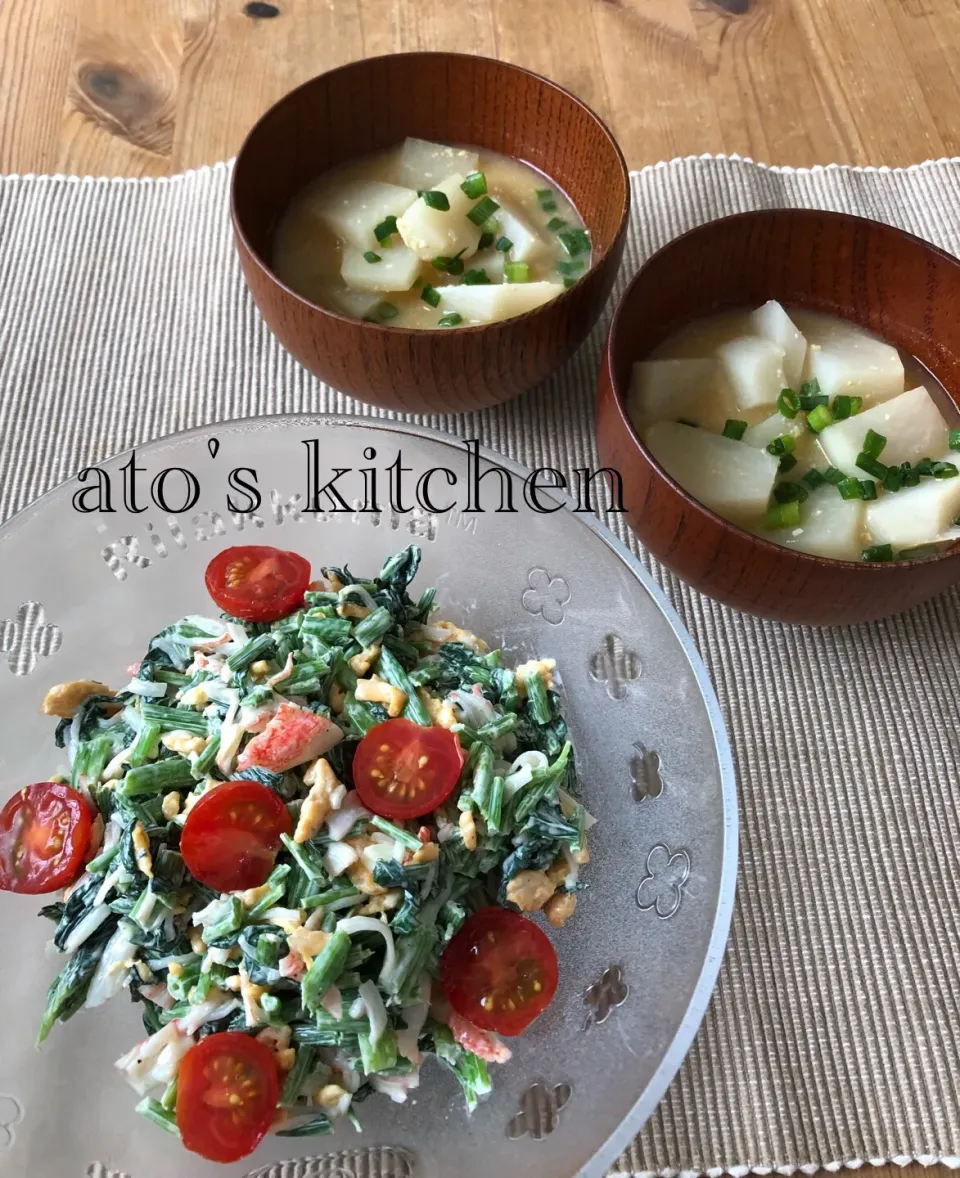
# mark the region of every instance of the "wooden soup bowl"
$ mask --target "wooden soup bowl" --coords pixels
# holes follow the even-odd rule
[[[283,346],[309,370],[334,387],[383,408],[415,412],[455,412],[479,409],[513,398],[549,376],[570,357],[594,325],[611,289],[622,256],[629,205],[629,177],[622,154],[605,124],[573,95],[542,77],[511,64],[457,53],[406,53],[364,60],[333,70],[301,85],[268,110],[248,135],[234,165],[231,198],[234,237],[245,279],[262,315]],[[281,282],[271,270],[272,234],[291,197],[328,169],[353,158],[401,143],[406,136],[487,148],[531,163],[570,196],[590,232],[594,246],[592,268],[572,287],[550,303],[519,317],[489,325],[421,331],[355,320],[307,301]]]
[[[692,320],[727,309],[756,307],[769,299],[841,317],[869,329],[916,357],[940,380],[960,410],[960,261],[943,251],[894,227],[840,213],[792,209],[749,212],[710,222],[676,238],[647,261],[624,294],[611,325],[599,378],[597,417],[598,446],[602,462],[621,471],[629,523],[643,543],[664,564],[698,590],[744,612],[792,623],[836,625],[871,621],[912,607],[960,581],[960,543],[925,559],[876,564],[829,559],[794,551],[752,534],[727,521],[690,496],[656,462],[630,422],[625,405],[633,361],[644,358],[671,333]]]

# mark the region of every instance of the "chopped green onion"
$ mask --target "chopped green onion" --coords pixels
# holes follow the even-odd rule
[[[722,432],[723,436],[735,440],[741,440],[747,428],[747,422],[742,420],[734,419],[727,419]]]
[[[843,480],[844,476],[841,471],[830,464],[822,474],[826,482],[836,486]]]
[[[802,396],[817,396],[821,395],[821,389],[817,378],[813,378],[802,383],[800,391]]]
[[[828,405],[829,399],[827,395],[818,393],[816,394],[801,394],[799,398],[799,403],[800,409],[808,413],[818,407]]]
[[[778,503],[803,502],[809,497],[809,490],[800,482],[785,482],[777,484],[774,488],[773,495]]]
[[[436,270],[456,276],[462,274],[464,269],[464,264],[461,256],[465,251],[465,247],[453,256],[437,256],[432,261],[432,265]]]
[[[591,245],[587,232],[583,229],[562,230],[557,236],[561,245],[569,256],[575,257],[583,253],[589,253]]]
[[[378,303],[369,316],[365,316],[365,321],[377,323],[385,322],[399,316],[399,308],[394,304],[385,300]]]
[[[879,457],[887,443],[887,438],[871,429],[868,429],[864,439],[862,451],[875,459]]]
[[[918,469],[919,463],[912,467],[909,462],[904,462],[900,464],[900,469],[903,479],[903,487],[914,487],[919,485],[922,472]]]
[[[810,429],[814,432],[820,432],[834,422],[834,418],[827,406],[823,404],[819,404],[808,413],[807,422]]]
[[[787,473],[799,464],[796,457],[792,454],[785,454],[780,459],[778,470],[781,473]]]
[[[496,235],[492,232],[485,232],[481,234],[478,244],[478,250],[481,251],[486,249],[493,245],[495,240]]]
[[[575,275],[584,269],[585,263],[582,261],[561,261],[556,262],[555,269],[561,274],[567,276]]]
[[[448,196],[443,192],[436,190],[424,190],[419,194],[427,207],[439,211],[449,211],[450,207]]]
[[[525,262],[507,262],[504,267],[505,279],[507,283],[525,283],[530,281],[529,265]]]
[[[379,263],[381,260],[381,256],[373,251],[366,251],[363,256],[365,261],[371,264]]]
[[[461,283],[467,285],[484,285],[491,284],[491,280],[484,268],[476,268],[468,271],[464,274]]]
[[[577,284],[578,279],[574,277],[567,276],[563,278],[563,285],[566,290],[572,287]]]
[[[928,476],[933,474],[934,464],[932,459],[924,457],[915,464],[913,469],[921,476]]]
[[[130,769],[115,791],[118,795],[129,798],[150,794],[158,794],[172,788],[193,782],[190,761],[180,756],[175,756]]]
[[[329,988],[336,980],[342,971],[351,947],[351,941],[347,934],[338,930],[333,933],[319,954],[314,958],[309,970],[303,978],[301,984],[301,995],[304,1009],[314,1015],[320,1007],[321,1000]]]
[[[903,560],[923,559],[929,556],[938,554],[944,549],[941,543],[928,543],[922,545],[902,550],[897,555],[896,559]]]
[[[175,1111],[166,1109],[160,1101],[150,1097],[146,1097],[135,1106],[135,1111],[161,1128],[174,1135],[179,1137],[180,1131],[177,1123]]]
[[[431,285],[426,284],[421,293],[421,299],[433,307],[437,307],[441,300],[441,295],[439,291]]]
[[[960,470],[954,463],[944,462],[934,462],[932,473],[934,478],[939,479],[947,479],[956,477],[960,474]]]
[[[390,238],[389,237],[398,232],[397,218],[391,215],[387,217],[375,227],[374,233],[377,240],[381,245]]]
[[[892,466],[888,468],[883,480],[883,486],[886,491],[891,492],[896,492],[900,490],[903,484],[904,478],[903,473],[899,467]]]
[[[803,475],[801,481],[807,485],[812,490],[827,484],[827,480],[822,472],[814,466]]]
[[[479,171],[468,174],[460,186],[462,190],[469,198],[474,199],[484,196],[487,192],[487,181],[484,173]]]
[[[795,526],[800,523],[800,503],[797,499],[788,502],[772,505],[767,511],[764,523],[766,529],[776,529]]]
[[[568,222],[561,218],[557,217],[553,217],[548,222],[546,228],[551,231],[558,231],[567,227]]]
[[[781,415],[789,419],[794,419],[799,411],[800,407],[800,399],[798,394],[793,390],[789,388],[784,388],[779,395],[777,401],[777,405]]]
[[[501,236],[496,242],[495,250],[502,252],[507,252],[512,248],[514,244],[512,240],[505,236]]]
[[[834,398],[831,408],[834,421],[844,420],[858,413],[862,407],[862,397],[837,394]]]
[[[553,190],[549,188],[535,190],[538,201],[541,209],[546,212],[555,212],[557,207]]]
[[[857,467],[862,470],[871,475],[876,479],[882,481],[886,476],[888,468],[873,456],[865,451],[862,451],[858,456],[856,462]]]
[[[498,203],[488,196],[484,196],[467,214],[468,219],[476,226],[481,227],[500,207]]]
[[[951,450],[960,450],[960,428],[953,428],[949,430],[948,439],[948,448]]]
[[[878,495],[877,489],[878,483],[871,480],[859,480],[861,488],[861,498],[866,501],[875,500]]]
[[[462,316],[456,312],[448,312],[442,316],[438,322],[438,326],[445,327],[454,327],[459,325],[462,321]]]
[[[846,500],[862,499],[862,485],[860,480],[850,477],[846,477],[836,484],[841,497]]]
[[[778,456],[793,453],[796,447],[796,439],[790,435],[779,435],[772,440],[767,446],[767,450],[771,455]]]
[[[866,562],[888,562],[894,559],[893,549],[891,544],[882,544],[868,547],[862,550],[861,559]]]

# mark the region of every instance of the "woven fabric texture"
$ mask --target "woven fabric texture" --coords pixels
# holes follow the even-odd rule
[[[738,903],[720,982],[698,1038],[669,1093],[617,1168],[626,1173],[813,1167],[862,1160],[960,1158],[960,874],[960,789],[960,594],[956,591],[889,622],[830,631],[786,627],[741,616],[691,591],[646,555],[615,516],[609,525],[646,562],[673,601],[703,654],[729,724],[738,774],[742,829]],[[278,347],[247,296],[232,249],[227,219],[229,164],[167,180],[129,181],[39,177],[0,178],[0,515],[4,518],[84,465],[183,427],[254,414],[327,411],[382,415],[313,379]],[[651,252],[696,223],[744,209],[797,205],[837,209],[889,221],[960,254],[960,161],[939,161],[904,170],[773,169],[738,159],[704,157],[654,166],[633,175],[634,210],[619,288]],[[560,376],[522,398],[484,413],[418,419],[422,424],[472,437],[524,464],[572,468],[596,463],[591,411],[605,321]]]

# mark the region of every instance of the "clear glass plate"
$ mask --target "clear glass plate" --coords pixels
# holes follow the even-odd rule
[[[718,706],[699,656],[671,607],[641,565],[586,512],[535,513],[523,502],[523,470],[498,459],[514,476],[515,513],[363,511],[304,513],[311,438],[323,482],[338,468],[377,467],[381,497],[387,500],[387,468],[401,452],[407,487],[428,469],[447,467],[461,480],[451,493],[443,473],[430,482],[434,503],[466,502],[467,451],[457,440],[398,423],[315,417],[258,419],[206,428],[153,443],[137,452],[140,512],[123,506],[121,456],[103,464],[113,480],[113,512],[82,514],[72,506],[76,480],[43,497],[0,530],[2,644],[7,667],[0,667],[3,791],[46,777],[62,764],[51,721],[38,710],[47,686],[74,678],[97,678],[119,688],[150,636],[175,617],[208,609],[202,574],[212,554],[231,543],[260,542],[295,549],[311,560],[373,575],[387,555],[413,541],[424,549],[417,586],[436,585],[443,617],[468,626],[519,661],[535,655],[556,657],[586,803],[598,819],[578,911],[565,928],[551,932],[561,963],[561,988],[550,1010],[512,1045],[514,1058],[494,1071],[494,1094],[468,1117],[455,1079],[431,1061],[407,1106],[376,1097],[361,1105],[362,1137],[347,1123],[326,1139],[268,1138],[253,1157],[231,1167],[205,1163],[133,1112],[137,1100],[112,1063],[144,1035],[138,1011],[124,995],[55,1029],[39,1054],[32,1045],[48,985],[58,967],[43,954],[52,926],[37,917],[38,898],[0,896],[5,1017],[0,1032],[0,1175],[21,1178],[113,1178],[205,1178],[210,1175],[332,1178],[571,1177],[602,1174],[648,1117],[683,1059],[709,1000],[727,936],[735,887],[737,821],[732,762]],[[163,469],[176,466],[196,475],[201,494],[194,508],[175,517],[150,502],[149,485]],[[233,516],[227,508],[229,472],[254,467],[264,501],[254,516]],[[172,472],[163,485],[170,505],[183,503],[186,478]],[[356,473],[336,484],[349,504],[364,491]],[[483,506],[498,505],[494,475],[483,482]],[[280,1168],[281,1159],[316,1159]]]

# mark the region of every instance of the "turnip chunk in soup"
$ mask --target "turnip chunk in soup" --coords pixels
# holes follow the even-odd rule
[[[631,419],[655,459],[688,493],[731,522],[796,551],[835,559],[883,561],[921,556],[960,539],[960,413],[943,388],[916,360],[853,324],[769,301],[753,309],[724,313],[685,327],[634,366],[626,403]]]
[[[592,257],[590,237],[574,205],[552,181],[524,163],[493,152],[409,138],[397,147],[352,161],[324,175],[297,194],[282,217],[274,239],[273,268],[282,281],[306,299],[349,316],[390,326],[445,331],[491,323],[531,311],[560,295],[587,273]]]

